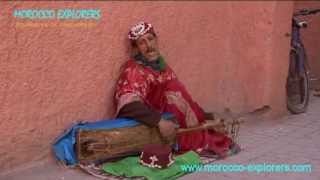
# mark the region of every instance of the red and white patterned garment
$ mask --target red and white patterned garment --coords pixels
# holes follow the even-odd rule
[[[115,95],[115,99],[117,106],[117,112],[126,104],[135,101],[141,101],[148,106],[153,108],[162,113],[165,112],[170,112],[175,115],[181,128],[184,128],[197,126],[205,121],[203,111],[197,103],[193,101],[191,97],[170,67],[167,64],[165,70],[161,71],[157,71],[147,66],[142,65],[133,60],[126,61],[126,63],[118,81]],[[177,136],[180,151],[194,150],[198,152],[202,150],[211,150],[222,156],[224,156],[229,147],[231,140],[223,134],[212,131],[198,131]]]

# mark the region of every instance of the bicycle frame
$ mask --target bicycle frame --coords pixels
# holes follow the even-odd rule
[[[299,16],[304,16],[319,13],[320,9],[304,9],[294,14],[292,19],[291,42],[290,58],[289,67],[289,72],[286,85],[287,93],[287,106],[290,112],[297,114],[306,112],[309,100],[310,94],[310,69],[307,61],[307,57],[303,43],[301,38],[300,33],[301,28],[307,28],[307,21],[302,21],[297,18]]]
[[[307,22],[305,21],[300,21],[296,18],[299,16],[305,16],[319,13],[320,11],[320,9],[303,9],[295,13],[294,14],[292,20],[292,30],[291,43],[291,47],[293,51],[299,51],[299,56],[297,59],[296,57],[297,61],[296,66],[297,64],[296,70],[300,73],[305,69],[309,75],[309,65],[307,61],[306,51],[303,44],[302,39],[301,41],[300,30],[302,28],[306,28],[307,26]]]
[[[306,25],[306,22],[300,22],[294,17],[293,16],[292,23],[292,31],[291,42],[291,46],[292,50],[297,51],[299,51],[299,53],[297,53],[299,56],[299,58],[296,58],[296,69],[298,72],[299,73],[303,71],[305,69],[309,74],[309,70],[307,62],[307,58],[304,46],[302,40],[301,41],[300,29],[307,26]],[[303,25],[304,23],[305,25]]]

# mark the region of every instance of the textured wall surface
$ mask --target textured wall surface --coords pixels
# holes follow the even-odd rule
[[[112,99],[114,84],[119,72],[119,67],[128,57],[128,43],[126,36],[129,27],[141,20],[151,22],[155,27],[163,55],[196,100],[207,110],[218,111],[228,107],[237,112],[252,110],[266,104],[274,108],[270,116],[274,117],[286,113],[284,85],[287,71],[289,39],[283,35],[290,30],[290,19],[293,7],[292,2],[201,2],[52,2],[45,2],[0,2],[0,59],[0,135],[1,139],[0,150],[0,172],[14,167],[50,157],[50,148],[54,138],[73,122],[80,120],[88,120],[93,121],[112,117],[114,110]],[[16,28],[17,19],[12,17],[13,10],[20,8],[100,8],[103,16],[95,28]]]
[[[302,36],[307,52],[308,58],[310,65],[311,69],[311,73],[317,78],[320,79],[320,53],[319,49],[320,45],[320,13],[317,14],[301,18],[299,19],[304,20],[305,20],[310,23],[309,24],[308,28],[301,31]],[[304,8],[316,8],[320,9],[320,2],[318,1],[298,1],[300,2],[295,2],[295,10],[296,10]]]

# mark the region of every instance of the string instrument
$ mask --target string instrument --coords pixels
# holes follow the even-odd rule
[[[76,149],[77,157],[81,165],[82,164],[100,164],[107,161],[112,161],[124,157],[132,155],[138,155],[146,144],[166,144],[173,145],[175,144],[174,140],[169,141],[163,138],[157,128],[151,128],[145,125],[141,124],[136,126],[130,127],[109,129],[87,130],[78,129],[76,140]],[[240,124],[243,123],[245,118],[251,115],[258,115],[266,112],[270,110],[270,106],[266,106],[249,113],[240,114],[236,115],[229,110],[225,110],[225,113],[214,113],[215,117],[211,120],[208,120],[204,123],[196,127],[186,128],[181,128],[177,129],[177,136],[186,133],[197,131],[213,129],[218,132],[225,133],[235,142],[238,135]]]

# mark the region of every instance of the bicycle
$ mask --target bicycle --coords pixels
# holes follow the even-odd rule
[[[293,14],[292,21],[291,44],[289,67],[289,69],[286,86],[287,96],[287,107],[290,112],[294,114],[297,114],[306,112],[308,106],[310,95],[310,69],[307,60],[306,50],[300,37],[300,28],[307,28],[309,22],[300,20],[299,21],[297,17],[301,16],[305,16],[318,13],[320,9],[303,9]]]

